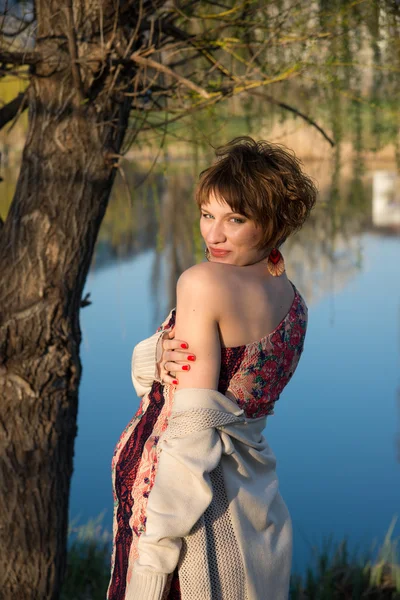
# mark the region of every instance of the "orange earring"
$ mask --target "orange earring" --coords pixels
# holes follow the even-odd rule
[[[282,275],[285,271],[285,265],[283,257],[281,253],[277,248],[273,248],[270,253],[267,262],[267,266],[269,273],[273,276],[278,276]]]

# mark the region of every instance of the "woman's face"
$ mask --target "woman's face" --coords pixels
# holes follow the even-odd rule
[[[233,213],[231,207],[224,201],[220,204],[212,193],[209,198],[209,203],[201,206],[200,227],[201,234],[210,252],[209,261],[243,266],[252,264],[265,258],[265,252],[255,249],[256,244],[260,241],[262,233],[254,221],[238,213]],[[217,255],[217,251],[227,251]]]

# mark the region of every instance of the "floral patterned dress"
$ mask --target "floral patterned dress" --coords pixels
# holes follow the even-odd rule
[[[137,542],[146,525],[146,512],[147,500],[155,479],[157,468],[157,444],[162,432],[167,428],[173,400],[174,386],[161,384],[155,380],[150,391],[144,395],[136,413],[122,434],[116,446],[112,461],[112,473],[114,504],[113,548],[111,566],[111,577],[107,593],[107,600],[124,600],[126,587],[131,577],[133,563],[138,557]],[[221,348],[221,364],[218,391],[224,394],[228,391],[232,392],[248,418],[274,414],[274,405],[296,368],[303,350],[308,312],[306,303],[293,284],[295,295],[290,310],[275,329],[260,340],[241,346]],[[170,586],[164,600],[180,600],[178,569],[170,576]],[[175,323],[175,309],[173,309],[157,331],[171,329]]]

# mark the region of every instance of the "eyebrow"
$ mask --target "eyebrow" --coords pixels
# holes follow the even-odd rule
[[[242,216],[246,216],[241,213],[236,211],[237,212],[232,212],[226,213],[227,216],[237,214]],[[211,212],[209,210],[201,208],[203,209],[200,210],[203,210],[205,212],[209,212],[211,215]]]

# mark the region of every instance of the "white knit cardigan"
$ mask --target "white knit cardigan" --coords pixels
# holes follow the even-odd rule
[[[148,500],[146,530],[141,536],[138,543],[139,558],[134,564],[132,577],[126,590],[125,600],[161,600],[168,596],[169,576],[178,565],[182,600],[284,600],[288,599],[292,554],[292,526],[289,512],[279,492],[275,457],[262,432],[266,423],[266,417],[246,419],[242,410],[229,398],[214,389],[188,388],[175,391],[172,411],[167,429],[160,439],[157,474]],[[132,364],[132,379],[137,381],[140,349],[135,348]],[[147,361],[150,375],[150,355],[154,356],[160,333],[152,336],[153,351],[148,353],[141,366]],[[144,369],[141,378],[142,391],[145,386]]]

